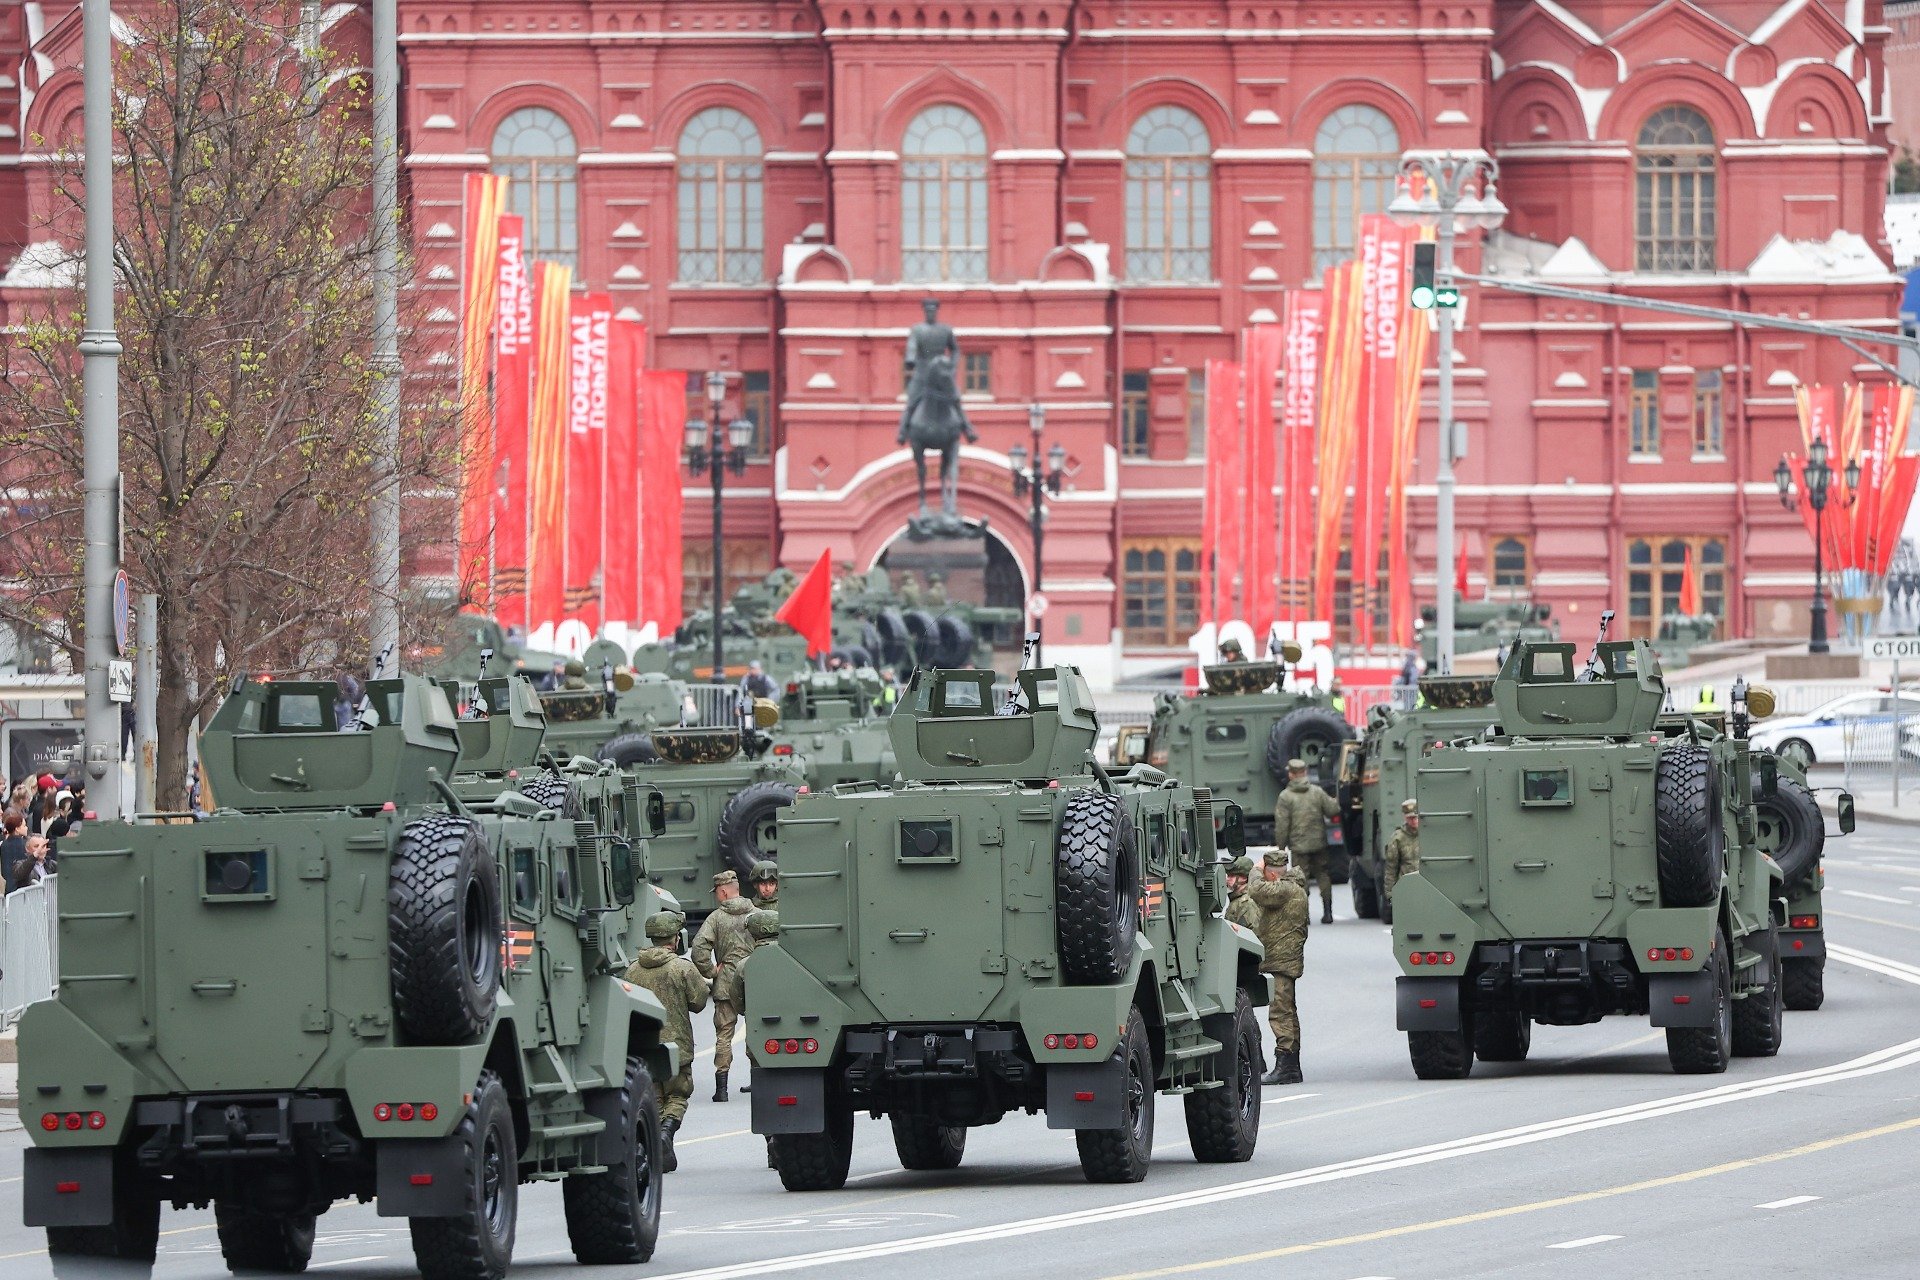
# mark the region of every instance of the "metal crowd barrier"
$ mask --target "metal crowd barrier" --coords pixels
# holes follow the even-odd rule
[[[0,902],[0,1029],[10,1026],[31,1003],[53,997],[58,966],[57,917],[58,875],[9,893]]]

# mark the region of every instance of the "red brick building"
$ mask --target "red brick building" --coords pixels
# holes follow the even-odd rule
[[[824,0],[403,0],[405,173],[426,286],[455,294],[461,177],[477,167],[509,172],[538,246],[648,323],[653,366],[733,372],[760,429],[754,465],[727,494],[727,573],[807,565],[825,547],[864,568],[889,552],[915,502],[912,461],[893,442],[902,402],[901,344],[923,297],[938,297],[962,341],[967,408],[982,437],[961,462],[962,509],[989,520],[992,588],[1008,599],[1045,585],[1049,650],[1101,676],[1164,663],[1196,625],[1206,359],[1235,357],[1241,328],[1279,315],[1284,295],[1351,251],[1357,214],[1384,208],[1402,150],[1434,147],[1491,152],[1511,218],[1465,265],[1712,304],[1891,327],[1897,292],[1882,242],[1889,95],[1881,1],[1412,0],[1396,3],[1085,0],[858,4]],[[1798,633],[1811,587],[1811,542],[1773,497],[1773,462],[1797,436],[1791,386],[1868,375],[1838,344],[1473,289],[1456,370],[1471,450],[1460,470],[1460,518],[1474,591],[1532,591],[1577,629],[1608,606],[1645,632],[1676,606],[1680,563],[1692,548],[1708,606],[1737,632]],[[1048,524],[1044,585],[1033,583],[1026,512],[1007,479],[1007,448],[1026,441],[1034,402],[1072,473]],[[22,129],[0,104],[0,236],[25,240]],[[1416,591],[1433,594],[1431,413],[1414,492]],[[706,488],[687,481],[688,590],[712,572]],[[0,62],[25,55],[29,22],[0,26]]]

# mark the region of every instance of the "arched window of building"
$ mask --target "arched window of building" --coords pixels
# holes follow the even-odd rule
[[[563,118],[547,108],[531,107],[513,111],[497,127],[492,144],[492,172],[509,178],[508,211],[524,218],[525,245],[530,256],[577,267],[577,227],[576,138]]]
[[[1710,123],[1691,107],[1676,105],[1661,109],[1648,119],[1639,134],[1636,151],[1636,268],[1643,272],[1710,272],[1717,267],[1717,151]]]
[[[909,281],[984,281],[987,277],[987,139],[982,125],[971,113],[955,105],[937,105],[924,111],[909,124],[902,144],[902,279]]]
[[[1664,618],[1677,614],[1690,552],[1701,613],[1725,619],[1727,604],[1727,542],[1718,538],[1690,536],[1630,538],[1627,548],[1629,618],[1626,637],[1656,638]]]
[[[1354,256],[1360,216],[1384,211],[1391,200],[1401,160],[1401,144],[1397,130],[1387,114],[1366,104],[1351,104],[1335,111],[1322,122],[1315,139],[1314,225],[1315,229],[1315,272]]]
[[[1192,111],[1169,105],[1151,109],[1140,117],[1129,134],[1126,150],[1127,273],[1129,280],[1203,282],[1211,278],[1211,239],[1212,213],[1210,172],[1211,141],[1203,122]]]
[[[718,107],[698,112],[680,133],[678,179],[678,280],[684,283],[758,284],[764,281],[762,140],[755,126],[744,114],[732,108]]]

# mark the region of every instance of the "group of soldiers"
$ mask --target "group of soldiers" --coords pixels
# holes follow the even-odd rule
[[[682,1124],[694,1092],[693,1063],[695,1056],[692,1016],[711,1005],[716,1038],[714,1057],[715,1087],[713,1102],[728,1102],[734,1038],[744,1000],[744,962],[754,949],[774,942],[779,935],[777,863],[765,860],[754,863],[747,876],[750,896],[742,895],[737,874],[729,869],[712,877],[716,908],[705,920],[691,945],[691,959],[680,954],[686,917],[674,912],[655,913],[646,923],[646,933],[653,945],[641,951],[624,975],[626,981],[653,992],[665,1010],[667,1035],[677,1047],[681,1065],[677,1074],[660,1085],[663,1169],[671,1173],[678,1166],[672,1139]]]
[[[1306,763],[1296,758],[1287,762],[1288,781],[1275,806],[1274,848],[1258,861],[1244,853],[1227,868],[1229,903],[1224,918],[1254,933],[1264,948],[1262,971],[1272,978],[1273,989],[1268,1016],[1275,1043],[1275,1062],[1262,1084],[1303,1083],[1300,1059],[1300,1032],[1295,987],[1304,970],[1304,951],[1310,924],[1308,885],[1317,881],[1322,906],[1321,923],[1332,923],[1332,882],[1326,831],[1327,820],[1338,817],[1338,803],[1328,792],[1309,781]],[[1399,878],[1418,870],[1420,817],[1415,799],[1402,803],[1403,820],[1384,848],[1383,890],[1389,901]]]

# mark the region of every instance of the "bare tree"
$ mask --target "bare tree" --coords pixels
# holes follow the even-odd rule
[[[370,463],[379,444],[370,363],[372,236],[367,210],[372,154],[365,74],[345,55],[313,46],[296,4],[235,0],[169,0],[120,11],[115,131],[121,153],[116,192],[125,557],[136,588],[159,596],[159,802],[178,808],[186,782],[183,751],[192,722],[244,671],[331,673],[365,651]],[[0,397],[0,452],[12,490],[32,496],[0,530],[1,620],[76,652],[81,618],[79,280],[17,328]],[[413,405],[401,481],[414,489],[443,486],[434,461],[451,406]],[[83,198],[76,155],[59,165],[49,230],[73,230]]]

